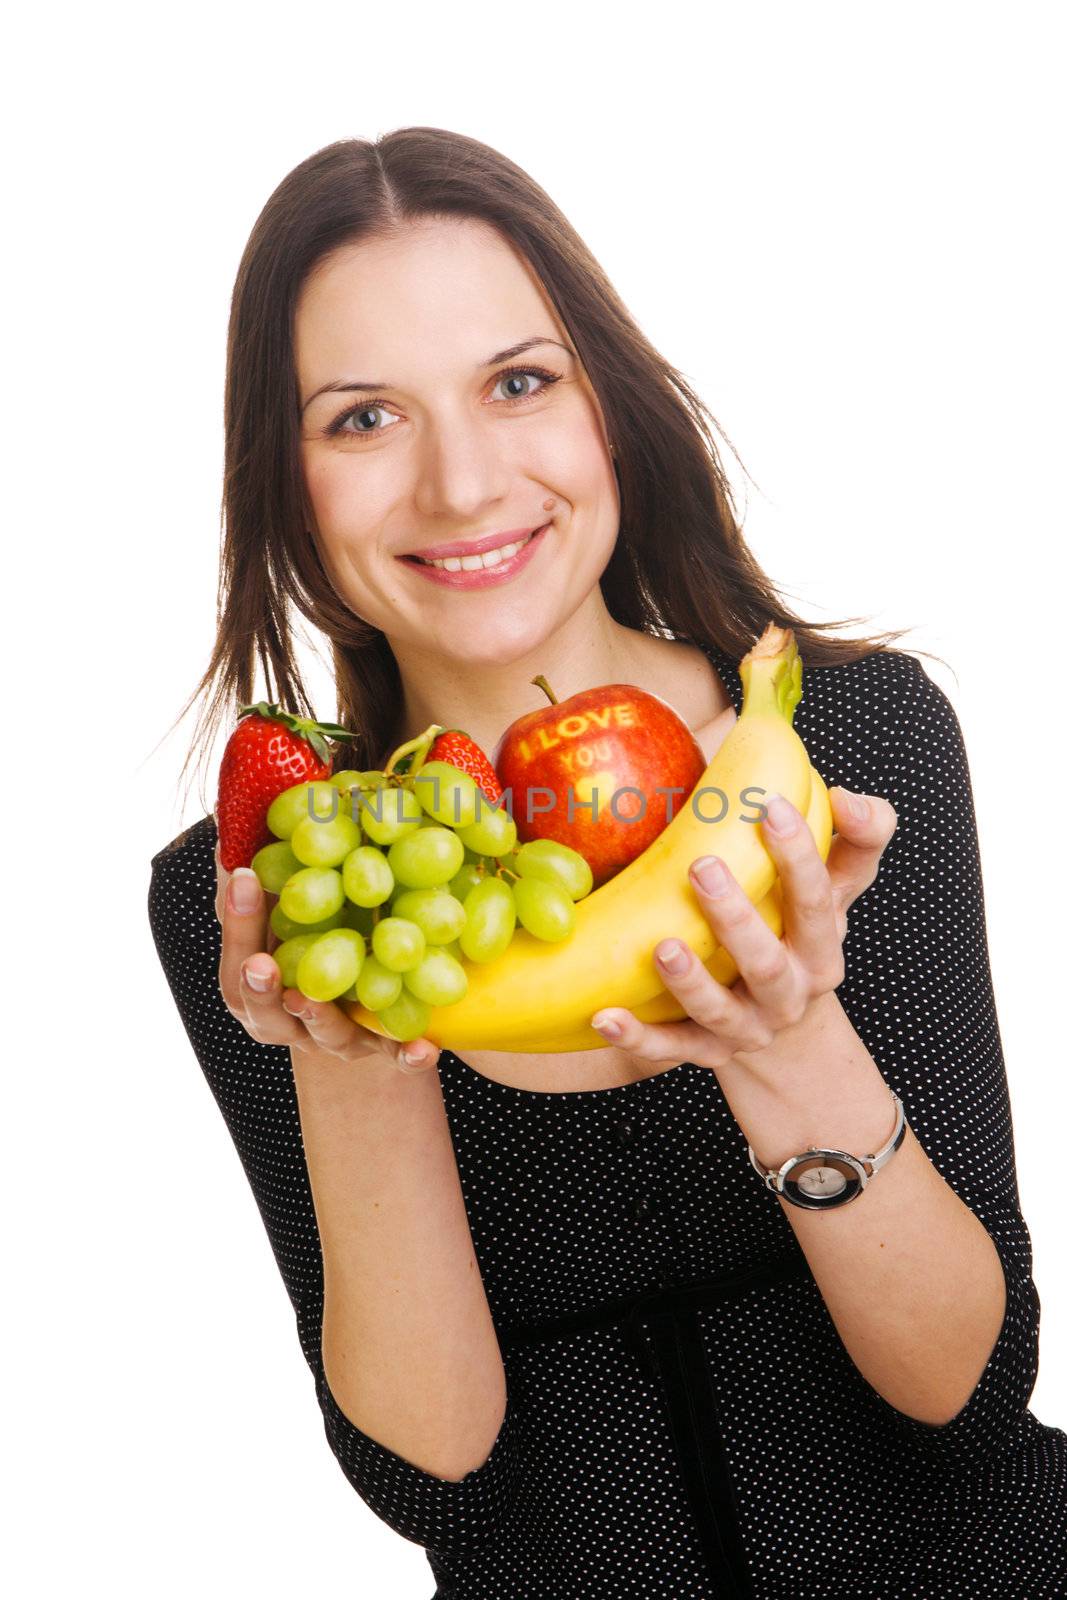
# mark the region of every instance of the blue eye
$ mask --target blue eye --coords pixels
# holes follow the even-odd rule
[[[328,437],[361,438],[371,437],[376,432],[386,432],[389,428],[349,429],[346,425],[351,419],[363,417],[370,413],[388,411],[388,406],[384,399],[372,398],[345,410],[328,425],[325,432]],[[560,375],[538,367],[519,367],[513,366],[502,370],[494,380],[495,385],[510,377],[534,377],[540,380],[541,387],[530,392],[506,397],[502,403],[506,405],[520,405],[535,398],[552,384],[560,380]]]

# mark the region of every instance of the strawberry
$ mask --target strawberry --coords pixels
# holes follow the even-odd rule
[[[249,867],[256,852],[274,839],[265,821],[269,805],[279,793],[299,783],[330,777],[333,757],[326,740],[349,741],[353,735],[339,726],[298,717],[282,710],[277,704],[259,703],[238,708],[238,724],[229,738],[221,761],[216,817],[221,866],[230,873],[238,866]]]
[[[498,777],[488,757],[469,735],[458,729],[445,729],[434,741],[428,753],[427,759],[445,762],[466,773],[474,779],[490,803],[497,804],[503,793]]]

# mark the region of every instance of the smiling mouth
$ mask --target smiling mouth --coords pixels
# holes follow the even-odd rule
[[[547,523],[524,538],[488,551],[481,555],[459,557],[455,556],[431,560],[427,560],[416,555],[407,555],[401,559],[447,571],[475,571],[492,568],[510,559],[544,531]]]

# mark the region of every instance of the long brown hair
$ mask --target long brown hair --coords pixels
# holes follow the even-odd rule
[[[337,248],[395,232],[418,218],[460,217],[484,221],[506,237],[537,273],[598,396],[615,455],[620,494],[619,534],[601,583],[607,610],[622,625],[704,646],[714,644],[739,661],[770,620],[793,629],[805,666],[833,665],[886,649],[908,629],[858,639],[832,638],[827,630],[868,618],[807,623],[790,609],[745,544],[713,434],[717,432],[744,466],[699,396],[641,332],[588,248],[546,193],[518,165],[474,138],[434,127],[407,127],[369,141],[349,138],[327,145],[294,168],[271,194],[252,229],[237,272],[229,320],[225,384],[225,460],[216,640],[207,668],[176,721],[209,689],[181,775],[242,704],[265,698],[303,715],[314,716],[293,651],[292,608],[296,607],[331,643],[337,691],[336,721],[354,733],[343,766],[379,766],[391,744],[403,693],[397,663],[384,634],[348,609],[327,577],[315,540],[309,533],[299,445],[299,399],[293,348],[294,308],[307,275]],[[257,660],[267,688],[255,692]]]

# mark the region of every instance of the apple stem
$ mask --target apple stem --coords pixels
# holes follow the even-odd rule
[[[558,700],[547,681],[544,675],[539,674],[530,682],[535,686],[540,687],[551,703],[555,705],[559,703]]]

